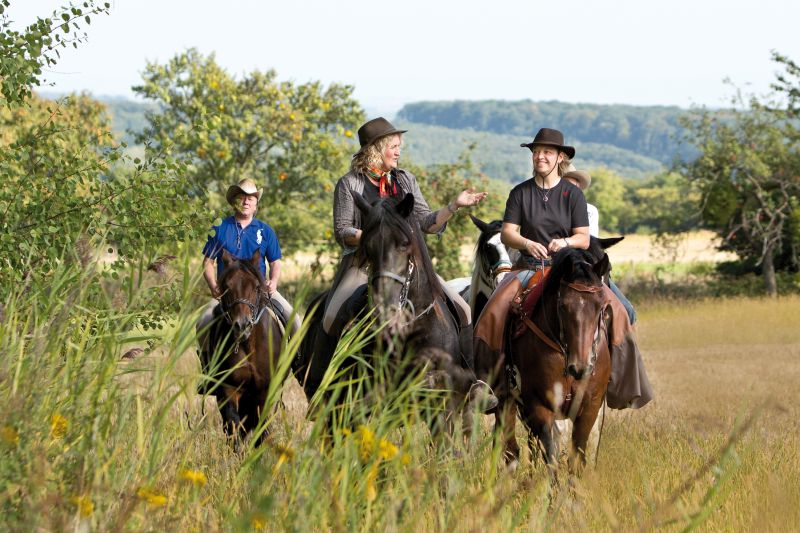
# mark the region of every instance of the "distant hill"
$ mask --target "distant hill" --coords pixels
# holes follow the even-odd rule
[[[471,158],[481,171],[491,177],[515,183],[530,177],[532,169],[530,151],[519,147],[521,141],[530,139],[516,135],[504,135],[481,131],[448,128],[398,120],[396,125],[410,131],[404,138],[404,154],[416,163],[424,166],[435,163],[452,163],[472,144],[476,144]],[[577,142],[575,163],[578,168],[591,170],[602,165],[625,177],[641,179],[662,171],[665,167],[661,162],[618,147],[603,144]]]
[[[518,145],[520,140],[531,139],[540,127],[546,126],[561,129],[570,143],[593,143],[599,145],[610,145],[668,165],[672,163],[676,155],[689,155],[687,147],[679,147],[678,139],[682,132],[678,119],[689,111],[677,107],[583,104],[572,104],[555,101],[535,102],[530,100],[512,101],[487,100],[483,101],[454,101],[420,102],[406,104],[397,114],[397,120],[461,130],[469,130],[514,135]]]
[[[566,111],[574,104],[552,103],[534,105],[544,109],[561,109],[566,117],[574,118],[585,114],[583,108],[607,108],[603,114],[618,118],[616,123],[622,130],[637,131],[647,124],[654,124],[650,133],[651,145],[662,147],[649,152],[663,152],[659,158],[648,154],[646,149],[631,149],[616,143],[625,136],[609,125],[604,136],[594,137],[586,133],[601,127],[596,125],[578,132],[580,128],[564,125],[565,121],[543,118],[536,123],[531,117],[532,102],[527,102],[530,121],[521,121],[518,116],[523,116],[521,102],[487,102],[424,102],[408,104],[399,112],[396,124],[411,131],[404,139],[404,155],[417,164],[453,163],[470,144],[476,144],[472,158],[482,172],[493,178],[515,183],[530,177],[531,165],[529,153],[519,147],[520,142],[532,139],[537,124],[558,124],[577,148],[576,165],[580,168],[589,169],[604,166],[625,177],[641,179],[662,171],[671,161],[677,145],[674,141],[663,140],[664,133],[682,111],[678,108],[641,108],[630,106],[613,106],[575,105],[572,114]],[[145,112],[157,110],[156,105],[120,97],[95,97],[107,105],[115,136],[133,145],[133,136],[127,132],[140,132],[146,127]],[[435,121],[446,121],[454,112],[453,121],[457,127],[436,125]],[[657,120],[649,115],[652,110],[663,110],[663,117]],[[422,122],[408,120],[408,116],[425,118]],[[636,142],[630,141],[627,145],[642,145],[642,139]],[[464,114],[455,113],[454,109],[469,110]],[[515,128],[520,131],[496,132]],[[595,121],[600,124],[600,110]],[[668,131],[679,131],[676,125]],[[512,115],[516,109],[521,115]],[[615,142],[602,142],[603,138]],[[662,139],[659,144],[654,139]]]

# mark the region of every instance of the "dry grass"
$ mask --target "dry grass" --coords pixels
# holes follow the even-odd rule
[[[776,299],[743,299],[650,303],[640,308],[639,339],[657,399],[640,411],[608,411],[597,468],[589,467],[580,479],[549,494],[546,474],[539,460],[524,456],[522,467],[512,476],[502,470],[497,448],[492,446],[487,416],[471,450],[458,457],[430,449],[424,427],[398,423],[414,410],[378,413],[368,423],[376,438],[396,443],[400,451],[392,460],[364,456],[364,436],[337,437],[332,447],[322,450],[313,425],[304,419],[307,403],[293,378],[287,383],[272,445],[262,452],[235,455],[223,440],[214,401],[207,398],[205,423],[200,421],[201,398],[193,393],[198,364],[191,344],[191,319],[155,335],[163,343],[131,360],[118,361],[131,344],[113,333],[92,348],[98,329],[84,320],[47,323],[33,329],[29,341],[15,335],[17,321],[29,320],[27,312],[10,310],[0,329],[0,397],[10,408],[0,414],[0,493],[0,528],[33,530],[288,530],[575,530],[687,529],[699,525],[707,531],[800,530],[800,445],[798,441],[800,393],[795,386],[800,376],[800,297]],[[67,423],[64,435],[53,433],[56,413]],[[186,469],[205,478],[203,484],[186,480]],[[738,434],[741,422],[755,413],[748,430]]]

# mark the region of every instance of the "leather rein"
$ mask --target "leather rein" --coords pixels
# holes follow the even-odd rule
[[[557,291],[557,300],[556,309],[559,328],[559,334],[557,340],[552,340],[552,336],[546,333],[534,323],[529,316],[522,314],[520,317],[523,323],[541,340],[551,348],[562,355],[564,360],[564,375],[568,375],[568,351],[564,337],[564,328],[563,321],[560,314],[561,300],[561,290]],[[597,326],[592,344],[591,356],[589,364],[590,374],[594,375],[596,360],[597,362],[597,348],[599,344],[600,336],[601,331],[605,331],[606,327],[605,318],[605,311],[606,305],[603,305],[600,311]],[[593,286],[577,283],[568,283],[561,280],[561,285],[579,292],[592,293],[597,293],[603,291],[603,286]],[[545,317],[545,321],[549,329],[549,321]]]

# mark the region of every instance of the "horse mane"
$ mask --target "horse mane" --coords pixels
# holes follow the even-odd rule
[[[553,260],[550,272],[546,279],[542,300],[554,297],[562,281],[569,283],[576,282],[582,282],[591,286],[599,286],[603,283],[592,267],[596,261],[588,251],[575,248],[564,248],[557,253]]]
[[[443,290],[435,274],[434,267],[426,245],[422,236],[422,232],[416,217],[405,218],[398,213],[396,209],[399,200],[395,198],[384,198],[375,203],[364,223],[363,234],[370,233],[385,223],[403,234],[411,242],[412,256],[419,269],[423,270],[435,300],[437,297],[442,301],[446,301]],[[363,237],[357,253],[361,264],[367,259],[364,250],[364,240]]]

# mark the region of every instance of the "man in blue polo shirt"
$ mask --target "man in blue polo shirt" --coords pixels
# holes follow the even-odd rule
[[[280,275],[282,254],[277,236],[272,228],[266,223],[254,217],[262,192],[251,179],[243,179],[237,184],[229,187],[226,194],[227,201],[234,209],[234,215],[226,218],[217,226],[213,226],[213,235],[210,235],[204,249],[203,275],[215,300],[220,298],[221,294],[217,282],[223,271],[224,267],[221,257],[223,249],[238,259],[250,261],[257,249],[263,259],[260,263],[261,271],[267,281],[265,287],[274,303],[278,304],[276,311],[282,314],[282,320],[286,324],[293,313],[292,307],[277,290]],[[198,331],[202,330],[213,318],[214,301],[206,310],[198,323]],[[290,333],[297,331],[300,326],[300,319],[296,315],[290,329]],[[269,264],[269,274],[265,267]]]

